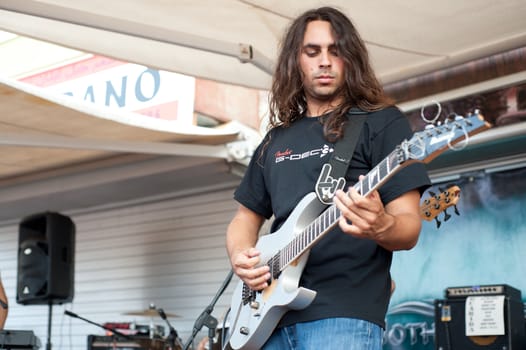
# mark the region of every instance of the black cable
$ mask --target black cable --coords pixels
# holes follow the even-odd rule
[[[212,301],[205,309],[198,318],[195,322],[192,333],[190,337],[187,341],[182,350],[188,350],[198,332],[205,326],[209,329],[209,347],[211,348],[213,344],[213,339],[215,335],[215,331],[218,323],[216,318],[211,315],[212,312],[216,303],[219,298],[223,293],[227,287],[231,280],[233,275],[233,270],[231,269],[227,275],[220,288],[217,292]]]
[[[229,307],[225,315],[224,316],[222,323],[222,330],[220,344],[220,348],[223,350],[224,350],[226,346],[228,343],[228,341],[226,341],[227,332],[226,329],[226,321],[231,310]]]

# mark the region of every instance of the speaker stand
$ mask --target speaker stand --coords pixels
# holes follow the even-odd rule
[[[46,350],[50,350],[52,349],[51,340],[52,319],[52,309],[53,303],[51,302],[49,302],[48,307],[49,305],[48,314],[48,322],[47,337]]]

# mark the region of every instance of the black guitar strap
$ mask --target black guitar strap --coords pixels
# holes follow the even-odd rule
[[[346,183],[345,176],[354,152],[367,112],[357,108],[351,108],[348,113],[348,121],[345,126],[344,137],[335,144],[334,151],[329,161],[323,165],[321,173],[316,183],[315,191],[320,201],[325,204],[332,204],[332,199],[336,191],[344,188]]]

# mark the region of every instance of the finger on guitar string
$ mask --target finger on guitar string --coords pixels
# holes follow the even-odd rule
[[[269,271],[269,266],[267,265],[258,266],[260,263],[260,253],[256,248],[251,248],[234,255],[233,260],[234,272],[251,290],[260,290],[266,288],[268,285],[267,281],[271,278]]]
[[[343,232],[359,238],[371,238],[375,236],[376,229],[382,222],[380,219],[385,211],[379,195],[377,191],[372,192],[366,196],[362,196],[355,188],[351,187],[348,192],[344,194],[343,191],[337,194],[334,201],[341,213],[341,217],[339,221],[339,225]]]
[[[260,290],[268,287],[268,282],[271,277],[268,266],[257,267],[259,268],[250,269],[246,269],[242,271],[240,277],[250,289],[255,290]]]
[[[345,233],[347,228],[348,230],[355,223],[361,219],[358,212],[360,205],[359,201],[361,196],[357,193],[355,189],[351,188],[346,194],[342,190],[337,191],[334,202],[340,211],[342,219],[346,221],[340,220],[342,224]]]

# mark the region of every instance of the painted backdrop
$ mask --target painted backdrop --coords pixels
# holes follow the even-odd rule
[[[384,350],[427,350],[434,349],[434,299],[445,299],[444,290],[449,287],[506,284],[522,291],[522,301],[526,301],[526,167],[504,172],[471,174],[452,183],[435,185],[431,190],[437,193],[453,184],[459,186],[461,190],[460,199],[457,206],[460,215],[456,215],[452,207],[447,211],[451,216],[448,221],[444,221],[444,215],[438,216],[442,223],[439,229],[434,221],[430,222],[425,221],[418,244],[413,250],[395,253],[392,269],[392,275],[397,287],[392,297],[387,317],[387,326],[384,342]]]

